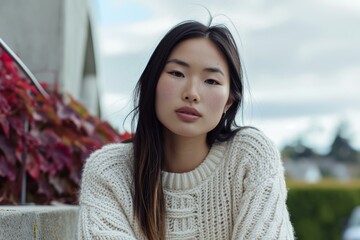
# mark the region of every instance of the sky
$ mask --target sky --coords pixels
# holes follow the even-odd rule
[[[94,23],[97,43],[100,83],[102,98],[103,118],[111,122],[113,126],[121,131],[130,130],[130,119],[123,123],[125,117],[132,108],[132,91],[152,52],[165,33],[176,24],[185,20],[197,20],[206,24],[209,19],[208,9],[214,18],[214,23],[224,24],[230,28],[237,42],[245,73],[245,103],[243,107],[243,114],[239,114],[238,121],[240,125],[252,125],[263,131],[281,148],[300,139],[307,145],[324,154],[328,150],[340,123],[346,122],[348,126],[346,133],[353,146],[360,150],[360,0],[345,0],[341,1],[331,0],[277,1],[256,0],[248,1],[238,0],[208,1],[178,0],[174,1],[116,0],[93,0]]]

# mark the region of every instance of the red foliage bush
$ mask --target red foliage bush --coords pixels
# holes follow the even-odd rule
[[[55,90],[48,91],[50,98],[45,99],[24,75],[10,57],[0,49],[0,204],[17,204],[20,198],[21,184],[22,154],[27,153],[25,166],[27,178],[27,202],[39,204],[48,204],[55,202],[73,204],[77,203],[78,192],[83,164],[89,154],[103,145],[110,142],[118,142],[131,137],[128,133],[121,135],[107,123],[89,114],[86,109],[69,95],[61,94]],[[25,125],[26,121],[28,125],[28,132]]]

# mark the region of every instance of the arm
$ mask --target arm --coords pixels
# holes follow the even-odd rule
[[[260,184],[256,187],[244,193],[244,195],[239,204],[242,209],[235,218],[233,233],[232,239],[282,239],[287,240],[294,239],[294,233],[289,218],[289,214],[286,205],[286,194],[285,183],[279,173],[278,175],[273,176],[275,177]],[[246,212],[242,210],[246,208]]]
[[[286,204],[287,191],[284,176],[284,171],[279,153],[273,144],[266,137],[262,136],[256,139],[255,143],[251,143],[250,149],[244,169],[246,173],[237,175],[236,178],[234,201],[236,206],[233,214],[234,223],[232,239],[271,239],[290,240],[294,239],[294,235],[293,228],[290,222],[289,215]]]
[[[80,208],[78,228],[78,239],[109,239],[113,240],[118,239],[136,239],[133,227],[135,220],[132,215],[132,200],[130,187],[125,178],[125,172],[113,172],[124,168],[119,161],[114,161],[114,157],[109,158],[107,153],[104,153],[104,149],[99,152],[95,152],[87,161],[83,172],[80,201]]]

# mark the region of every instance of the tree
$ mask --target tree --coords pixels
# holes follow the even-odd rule
[[[52,202],[58,202],[74,204],[77,200],[82,168],[86,158],[97,149],[107,143],[120,142],[132,136],[128,134],[120,134],[107,123],[92,115],[79,103],[69,95],[60,93],[56,90],[48,89],[49,98],[45,99],[17,66],[12,58],[0,49],[0,204],[18,204],[22,183],[22,176],[27,180],[26,199],[30,202],[40,204],[48,204]]]
[[[304,144],[300,138],[299,140],[297,140],[295,144],[285,146],[282,151],[282,155],[284,158],[296,160],[302,158],[309,158],[315,156],[317,156],[316,155],[312,149]]]
[[[358,162],[358,153],[351,145],[349,140],[346,136],[347,124],[342,122],[339,126],[333,142],[331,146],[331,149],[328,155],[341,162],[351,163],[355,163]]]

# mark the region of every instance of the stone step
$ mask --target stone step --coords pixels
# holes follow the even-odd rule
[[[0,239],[19,240],[62,240],[69,240],[76,239],[79,206],[70,205],[48,206],[40,205],[27,205],[23,206],[0,206]]]

